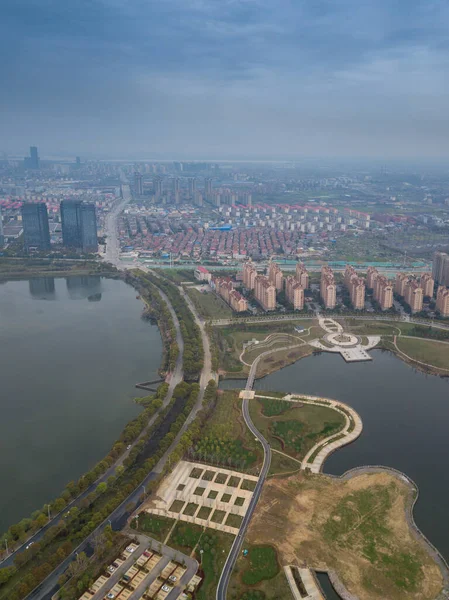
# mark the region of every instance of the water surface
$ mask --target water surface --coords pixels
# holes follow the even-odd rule
[[[61,492],[68,481],[75,479],[95,465],[107,452],[127,422],[139,413],[140,409],[131,400],[140,393],[133,387],[137,382],[156,378],[161,357],[162,345],[158,329],[141,319],[142,305],[136,298],[135,290],[121,281],[95,277],[51,278],[47,277],[0,284],[0,416],[0,531],[43,505]]]
[[[393,467],[404,472],[416,482],[420,490],[420,496],[415,508],[415,520],[424,533],[449,562],[449,514],[448,510],[449,490],[449,380],[416,371],[390,353],[377,350],[371,353],[374,359],[370,362],[348,364],[338,355],[328,353],[307,357],[292,365],[257,381],[255,385],[257,390],[290,391],[334,398],[345,402],[355,408],[362,418],[364,430],[356,442],[337,451],[326,460],[323,471],[333,474],[341,474],[347,470],[362,465],[383,465]],[[243,382],[229,381],[222,382],[225,387],[241,387]]]

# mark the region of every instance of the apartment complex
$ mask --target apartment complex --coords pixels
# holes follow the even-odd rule
[[[345,285],[349,292],[350,296],[351,303],[354,309],[361,310],[365,308],[365,280],[357,275],[357,273],[353,266],[347,264],[345,271],[344,277]]]
[[[213,278],[210,282],[211,288],[236,312],[244,312],[248,310],[248,302],[238,291],[234,289],[234,282],[229,278]]]
[[[303,289],[307,289],[309,286],[309,275],[307,270],[304,264],[299,262],[296,266],[296,279]]]
[[[336,293],[337,287],[335,281],[333,272],[331,268],[323,265],[321,271],[320,294],[323,302],[326,309],[331,309],[335,308],[336,304]]]
[[[405,287],[405,291],[404,298],[406,302],[410,307],[412,313],[419,312],[422,310],[423,305],[424,291],[419,282],[415,279],[409,279]]]
[[[255,298],[265,311],[275,310],[276,306],[276,287],[269,280],[266,276],[261,275],[257,275],[254,280]]]
[[[432,272],[432,276],[435,281],[441,285],[445,286],[449,286],[449,255],[444,252],[436,252],[433,257]]]
[[[370,289],[374,290],[375,286],[375,282],[379,274],[378,270],[374,267],[370,266],[367,270],[366,281],[366,285],[368,289]]]
[[[396,294],[400,296],[405,297],[405,290],[409,279],[409,275],[404,273],[399,273],[396,275],[395,282],[395,288],[394,290]]]
[[[449,317],[449,288],[443,286],[439,286],[437,291],[436,300],[436,309],[440,312],[441,316],[445,317]]]
[[[304,306],[304,288],[298,280],[293,276],[287,276],[285,283],[285,290],[287,299],[293,306],[295,310],[303,310]]]
[[[257,271],[254,265],[251,261],[249,261],[243,264],[243,284],[247,289],[252,290],[255,288],[255,280],[257,276]]]
[[[435,282],[432,273],[428,272],[427,273],[423,273],[420,278],[420,282],[421,286],[422,287],[424,292],[424,296],[427,296],[432,298],[434,294],[434,284]]]
[[[270,261],[268,268],[268,278],[271,284],[274,285],[277,291],[282,291],[283,287],[283,275],[281,270],[278,264],[274,262]]]
[[[377,272],[374,278],[374,298],[379,304],[382,310],[386,310],[390,309],[393,305],[393,282],[387,279],[385,276],[381,275]]]

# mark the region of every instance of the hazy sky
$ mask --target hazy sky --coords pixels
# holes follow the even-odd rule
[[[449,156],[449,4],[447,0],[70,0],[2,0],[0,7],[0,151],[25,152],[30,144],[38,145],[42,156],[61,152],[109,156],[218,158],[222,157],[367,156]]]

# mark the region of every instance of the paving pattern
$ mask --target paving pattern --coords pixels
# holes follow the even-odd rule
[[[240,528],[234,524],[245,517],[258,478],[239,472],[227,469],[185,461],[180,461],[174,470],[162,483],[158,490],[157,495],[146,508],[147,512],[204,526],[236,535]],[[229,517],[234,521],[233,525],[227,522]],[[220,513],[214,513],[221,510],[224,514],[222,518]],[[185,514],[186,509],[190,514]]]

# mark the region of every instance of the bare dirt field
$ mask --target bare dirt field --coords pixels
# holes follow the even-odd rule
[[[285,479],[272,479],[267,482],[257,511],[249,529],[248,538],[252,544],[271,544],[277,548],[281,564],[296,564],[322,570],[335,570],[348,591],[362,600],[382,599],[397,600],[434,600],[442,588],[442,576],[439,568],[413,536],[406,519],[406,507],[411,493],[408,485],[389,473],[360,474],[346,481],[321,475],[298,474]]]

